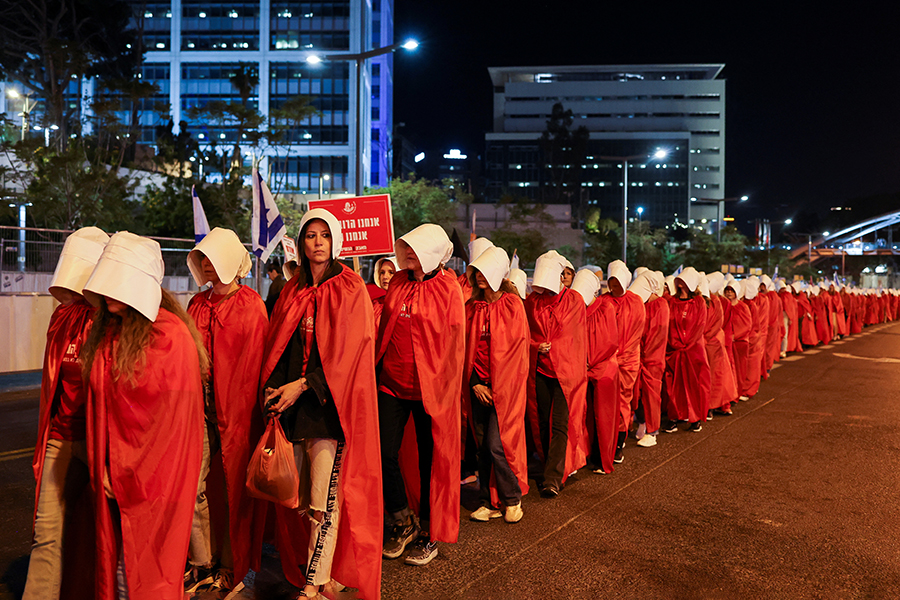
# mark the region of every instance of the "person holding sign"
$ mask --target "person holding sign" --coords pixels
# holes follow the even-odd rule
[[[262,375],[266,406],[273,415],[279,415],[286,434],[294,446],[294,454],[299,473],[309,473],[309,503],[297,510],[276,506],[276,541],[286,579],[302,589],[300,598],[320,598],[319,592],[334,578],[359,590],[359,598],[377,599],[380,595],[382,520],[383,507],[379,497],[380,478],[374,361],[374,328],[368,295],[361,277],[337,261],[343,245],[342,227],[334,216],[324,209],[311,209],[301,219],[299,240],[300,262],[273,313],[266,339]],[[306,564],[305,575],[297,566]]]
[[[401,271],[394,276],[386,296],[378,337],[376,362],[380,367],[378,386],[379,419],[385,507],[395,522],[383,549],[383,557],[393,559],[402,555],[408,544],[415,543],[404,562],[411,565],[426,565],[438,554],[437,541],[456,543],[459,528],[461,419],[460,403],[465,341],[465,315],[462,293],[456,279],[441,267],[452,255],[453,245],[441,226],[425,223],[397,240],[395,250]],[[407,438],[402,458],[405,472],[401,470],[401,446]],[[411,415],[415,430],[407,427]],[[421,485],[404,485],[417,479]]]

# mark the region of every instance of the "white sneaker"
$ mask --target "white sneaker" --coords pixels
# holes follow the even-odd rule
[[[643,447],[651,447],[657,445],[657,440],[655,435],[647,434],[637,441],[637,445]]]
[[[749,397],[745,395],[743,395],[739,397],[740,402],[741,401],[748,401],[749,399]]]
[[[501,512],[490,507],[486,506],[483,506],[471,513],[470,520],[480,522],[485,522],[503,516]]]
[[[639,440],[643,438],[647,433],[646,427],[646,423],[640,423],[637,428],[635,435],[636,439]]]
[[[517,523],[521,520],[523,516],[523,512],[521,502],[517,504],[512,506],[507,506],[504,516],[504,520],[508,523]]]

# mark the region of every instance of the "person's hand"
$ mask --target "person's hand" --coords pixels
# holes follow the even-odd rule
[[[544,342],[538,345],[538,352],[541,353],[545,354],[550,352],[551,348],[551,343],[549,342]]]
[[[302,378],[286,384],[276,389],[266,388],[266,406],[269,412],[276,413],[282,413],[293,405],[297,400],[301,394],[309,388],[306,382],[306,378]]]
[[[107,498],[111,499],[115,499],[115,495],[111,486],[111,480],[110,482],[109,472],[108,468],[104,468],[103,475],[103,490]]]
[[[481,384],[479,384],[472,387],[473,392],[481,403],[486,406],[493,406],[492,392],[490,388]]]

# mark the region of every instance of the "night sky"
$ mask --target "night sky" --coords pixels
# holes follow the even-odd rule
[[[491,129],[492,97],[488,66],[528,66],[675,63],[724,63],[726,84],[726,196],[752,196],[736,213],[739,222],[758,217],[784,220],[805,209],[827,213],[828,207],[870,195],[900,192],[900,4],[880,2],[873,9],[864,2],[836,4],[833,11],[818,3],[785,2],[764,7],[758,3],[716,2],[609,2],[601,1],[395,0],[395,38],[415,37],[421,45],[414,53],[399,51],[395,60],[395,123],[405,122],[401,132],[413,138],[421,150],[437,153],[455,146],[470,154],[484,154],[484,133]]]

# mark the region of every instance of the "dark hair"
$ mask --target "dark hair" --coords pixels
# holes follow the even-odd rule
[[[302,288],[314,283],[309,260],[306,254],[304,242],[305,234],[311,223],[318,221],[325,223],[332,237],[332,244],[334,243],[330,225],[322,219],[318,218],[312,218],[304,224],[299,233],[297,239],[297,244],[299,257],[298,266],[294,272],[294,276],[298,278],[298,288]],[[328,278],[334,274],[333,271],[340,268],[340,263],[333,258],[333,256],[329,256],[329,264],[325,271],[324,278]]]
[[[472,274],[468,278],[472,288],[471,298],[477,301],[484,301],[485,292],[476,284],[474,273],[478,270],[473,267]],[[518,290],[508,279],[504,278],[499,286],[498,291],[502,293],[509,293],[519,297]]]
[[[270,272],[274,270],[280,272],[282,268],[282,261],[278,258],[271,258],[268,262],[266,272]]]

